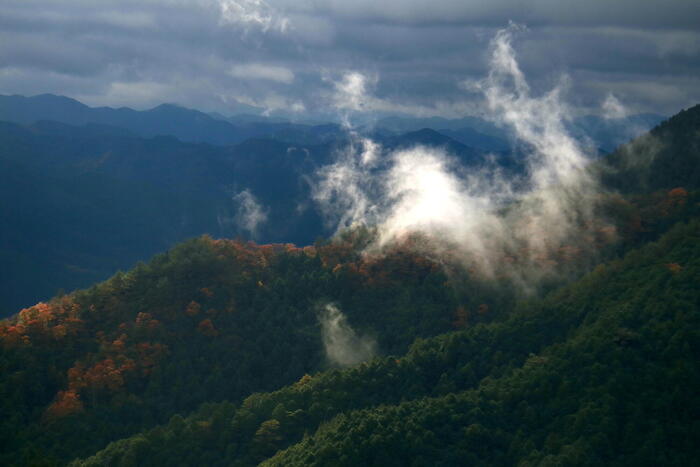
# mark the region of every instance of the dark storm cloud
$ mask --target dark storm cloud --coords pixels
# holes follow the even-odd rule
[[[329,112],[334,85],[346,72],[359,71],[370,77],[366,91],[374,94],[367,110],[455,116],[478,111],[479,104],[459,83],[484,76],[488,44],[495,31],[513,21],[528,26],[515,40],[520,62],[535,88],[548,89],[565,74],[570,77],[569,97],[581,112],[596,111],[611,92],[631,110],[671,113],[700,101],[700,1],[604,1],[568,2],[549,0],[436,1],[402,0],[307,1],[301,0],[152,0],[148,1],[6,0],[0,4],[0,93],[36,94],[50,92],[73,96],[94,105],[127,105],[142,108],[166,102],[228,113],[235,112],[237,102],[302,116]]]

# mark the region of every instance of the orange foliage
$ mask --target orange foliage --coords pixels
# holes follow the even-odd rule
[[[254,271],[267,266],[267,261],[266,254],[271,255],[275,252],[275,246],[269,245],[261,247],[251,242],[243,243],[239,241],[222,239],[214,240],[208,237],[204,237],[204,240],[208,242],[216,254],[223,260],[228,260],[232,259],[241,266],[242,270]]]
[[[70,388],[77,389],[88,388],[92,390],[114,392],[121,388],[124,384],[123,368],[112,359],[108,358],[98,362],[96,364],[80,373],[76,372],[73,373],[74,379],[68,383]]]
[[[683,269],[681,265],[677,263],[670,263],[666,264],[667,269],[673,273],[676,274],[682,271],[682,269]]]
[[[210,337],[214,337],[219,334],[218,330],[215,328],[211,320],[207,318],[201,321],[198,326],[198,330],[204,335]]]
[[[4,347],[15,347],[23,343],[25,335],[25,330],[24,325],[18,324],[16,325],[10,325],[5,328],[2,336],[3,342]]]
[[[168,351],[167,346],[159,343],[152,343],[147,342],[138,344],[137,348],[138,354],[138,365],[143,375],[148,375],[156,364]]]
[[[686,189],[682,187],[678,187],[673,189],[668,192],[668,197],[676,202],[680,206],[684,205],[687,201],[688,193]]]
[[[136,328],[146,329],[153,330],[157,329],[160,325],[160,322],[152,317],[151,313],[140,312],[137,316],[135,322]]]
[[[20,311],[15,319],[15,323],[0,327],[0,337],[3,347],[7,348],[19,345],[29,345],[33,339],[44,341],[48,339],[53,340],[60,340],[69,335],[76,335],[82,328],[83,321],[78,318],[79,306],[73,301],[72,297],[66,296],[48,303],[41,302],[31,307],[26,308]]]
[[[190,302],[186,308],[185,313],[189,316],[195,316],[200,313],[201,309],[201,307],[198,302],[194,301]]]
[[[127,339],[127,335],[125,334],[121,334],[118,339],[117,339],[112,342],[113,349],[118,352],[120,352],[124,350],[126,345],[125,343]]]
[[[157,362],[167,351],[167,347],[161,344],[141,343],[129,349],[126,345],[127,336],[123,333],[107,347],[113,352],[127,352],[135,358],[130,358],[122,353],[118,353],[113,357],[103,359],[88,367],[80,361],[68,370],[68,389],[79,394],[85,391],[93,397],[97,394],[111,394],[121,390],[129,377],[136,375],[139,370],[144,376],[150,373]]]
[[[466,328],[469,314],[467,310],[464,306],[459,306],[454,313],[454,319],[452,323],[453,328],[458,329],[462,329]]]
[[[309,383],[312,379],[312,378],[309,374],[305,374],[294,384],[298,386],[303,386]]]
[[[345,262],[351,255],[353,248],[351,244],[349,243],[334,242],[321,248],[318,252],[320,255],[322,263],[326,267],[332,268],[341,263]]]
[[[665,195],[655,207],[658,212],[657,215],[664,217],[668,217],[677,209],[682,208],[687,203],[688,191],[681,187],[678,187],[671,190],[667,193]]]
[[[61,324],[54,326],[51,331],[53,336],[56,340],[60,340],[62,339],[67,335],[68,331],[66,326],[62,324]]]
[[[79,395],[75,390],[69,390],[63,391],[59,391],[54,402],[47,408],[44,415],[48,419],[55,419],[64,417],[71,414],[83,411],[84,407]]]

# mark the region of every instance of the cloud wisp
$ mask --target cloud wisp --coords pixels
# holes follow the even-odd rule
[[[349,324],[345,316],[338,307],[332,304],[326,304],[318,314],[325,352],[329,362],[333,365],[342,367],[351,366],[372,359],[376,354],[376,341],[366,336],[358,336]]]
[[[230,75],[237,78],[255,80],[268,80],[288,84],[292,83],[295,77],[293,72],[285,67],[253,63],[247,64],[240,64],[232,66],[230,70]]]
[[[263,32],[274,31],[284,33],[290,28],[290,22],[288,18],[282,15],[275,9],[263,0],[217,0],[219,4],[221,15],[221,22],[224,24],[234,24],[239,25],[245,28],[257,28]]]
[[[498,32],[491,43],[490,71],[487,77],[473,85],[483,96],[493,119],[511,128],[523,149],[527,170],[521,177],[504,178],[495,166],[467,172],[453,159],[441,149],[419,146],[375,156],[382,151],[372,141],[355,136],[354,141],[339,157],[335,164],[322,168],[314,195],[323,211],[332,217],[340,229],[362,224],[378,226],[378,238],[370,250],[377,252],[416,233],[425,235],[434,251],[454,253],[470,267],[488,276],[506,275],[525,286],[551,272],[551,258],[564,248],[575,249],[581,242],[582,233],[595,223],[593,211],[598,185],[586,169],[590,157],[566,131],[567,107],[562,103],[560,86],[540,96],[534,96],[518,64],[511,42],[516,28],[512,26]],[[368,151],[375,153],[366,163]]]
[[[237,205],[237,211],[234,220],[238,230],[247,232],[252,238],[256,238],[259,228],[267,221],[268,215],[267,211],[257,200],[250,190],[246,189],[233,196],[233,200]]]

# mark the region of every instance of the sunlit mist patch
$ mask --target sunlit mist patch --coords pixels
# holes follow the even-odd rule
[[[314,196],[326,218],[340,230],[360,225],[376,226],[376,239],[366,250],[375,253],[414,234],[421,234],[427,241],[420,243],[432,253],[458,259],[473,271],[488,277],[506,274],[510,279],[527,288],[546,276],[561,272],[558,268],[589,257],[599,244],[611,235],[609,227],[594,214],[601,190],[598,182],[588,169],[592,156],[566,130],[569,112],[561,97],[566,81],[543,95],[534,95],[517,61],[512,42],[517,26],[511,26],[497,33],[491,43],[490,72],[483,80],[469,83],[470,90],[481,93],[492,120],[511,129],[524,151],[524,172],[517,176],[504,176],[496,165],[487,161],[478,169],[465,170],[444,149],[421,146],[391,151],[385,150],[372,140],[350,132],[352,143],[338,153],[336,162],[318,170]],[[357,92],[365,88],[355,86],[353,99],[363,101]]]

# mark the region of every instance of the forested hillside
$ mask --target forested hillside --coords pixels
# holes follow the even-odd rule
[[[700,104],[681,112],[660,124],[647,133],[620,147],[606,159],[608,169],[604,174],[604,180],[608,186],[626,192],[648,192],[663,189],[669,189],[680,186],[689,189],[697,189],[700,185],[700,165],[697,161],[700,157],[700,138],[697,131],[700,126]]]
[[[494,295],[492,290],[462,298],[444,283],[448,280],[436,263],[402,248],[380,258],[359,258],[363,237],[351,237],[302,250],[291,245],[257,245],[205,237],[189,242],[94,287],[22,310],[19,315],[1,325],[2,357],[3,412],[9,415],[2,422],[3,462],[18,462],[35,454],[68,461],[78,453],[90,454],[110,440],[166,420],[175,413],[189,412],[205,401],[238,400],[255,391],[274,389],[332,364],[324,356],[318,315],[329,302],[346,311],[349,322],[360,334],[370,331],[380,353],[403,353],[416,337],[436,335],[452,328],[459,306],[500,308],[510,297]]]
[[[627,157],[641,156],[635,174],[627,173],[616,155],[592,168],[608,177],[594,210],[607,226],[582,225],[586,245],[563,245],[533,262],[563,272],[527,290],[515,287],[505,272],[522,261],[516,255],[499,258],[495,275],[483,275],[448,250],[434,250],[422,235],[407,235],[379,251],[371,248],[379,234],[373,227],[358,227],[305,247],[197,237],[94,286],[26,308],[0,324],[1,464],[8,465],[178,465],[374,465],[535,464],[688,465],[698,458],[700,408],[695,396],[700,383],[698,322],[700,306],[700,194],[690,173],[698,167],[697,107],[676,116],[652,132],[662,150],[654,150],[639,140],[622,149]],[[615,185],[628,176],[650,181],[659,167],[674,167],[679,160],[687,170],[665,172],[659,184]],[[279,142],[264,141],[260,146],[276,148]],[[238,160],[241,172],[253,169]]]
[[[277,392],[251,395],[239,406],[230,403],[205,405],[189,418],[173,417],[168,424],[112,445],[92,458],[74,465],[128,465],[134,461],[143,465],[200,465],[255,465],[276,453],[265,465],[537,465],[544,463],[579,465],[691,465],[698,455],[700,405],[694,395],[700,382],[699,357],[700,294],[696,287],[700,272],[700,220],[678,224],[659,241],[599,268],[579,281],[538,300],[522,302],[500,321],[469,326],[466,330],[415,342],[405,356],[381,358],[352,369],[304,376],[294,384]]]

